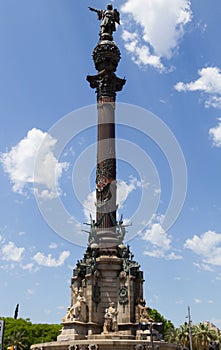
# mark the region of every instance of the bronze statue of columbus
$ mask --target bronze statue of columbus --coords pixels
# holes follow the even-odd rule
[[[103,39],[113,39],[112,36],[113,32],[116,31],[116,23],[119,24],[120,24],[120,15],[116,8],[114,10],[112,4],[108,4],[106,10],[98,10],[91,7],[89,7],[89,10],[97,13],[98,19],[99,20],[101,20],[100,31],[100,38]]]

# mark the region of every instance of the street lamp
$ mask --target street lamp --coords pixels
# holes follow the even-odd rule
[[[187,319],[188,317],[189,332],[190,349],[191,350],[193,350],[192,341],[192,322],[190,312],[190,306],[188,306],[188,314]]]
[[[148,330],[150,331],[150,348],[153,349],[154,349],[153,338],[153,330],[160,331],[163,329],[163,323],[161,322],[140,322],[139,325],[139,329],[143,331]]]

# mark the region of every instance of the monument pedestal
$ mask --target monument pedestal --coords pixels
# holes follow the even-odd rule
[[[88,337],[90,335],[96,333],[100,333],[101,331],[101,326],[98,324],[90,322],[86,323],[81,322],[77,321],[72,321],[68,322],[63,322],[62,324],[63,326],[61,330],[61,334],[57,337],[57,341],[59,342],[77,340],[84,339]]]
[[[163,341],[158,341],[154,342],[153,349],[151,346],[151,342],[144,340],[139,340],[123,339],[116,336],[112,338],[99,339],[67,341],[59,342],[41,343],[31,347],[31,349],[38,350],[150,350],[156,349],[161,350],[178,350],[181,348],[178,346],[173,344],[169,344]]]

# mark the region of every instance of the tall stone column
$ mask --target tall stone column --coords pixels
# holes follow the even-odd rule
[[[50,343],[44,350],[55,350],[58,345],[60,350],[81,349],[89,350],[93,349],[106,350],[116,348],[120,350],[131,350],[142,347],[140,337],[139,323],[143,322],[148,323],[148,310],[143,299],[143,273],[140,269],[140,265],[135,261],[129,245],[125,246],[124,241],[127,225],[123,225],[123,216],[116,222],[116,165],[115,142],[115,109],[116,93],[122,90],[125,83],[125,79],[118,78],[115,73],[120,59],[120,52],[113,39],[112,35],[115,30],[115,22],[119,24],[120,16],[117,10],[112,8],[112,4],[108,4],[106,10],[97,10],[90,7],[91,11],[96,12],[101,23],[100,28],[100,39],[93,52],[93,58],[97,74],[93,76],[86,76],[91,88],[96,89],[98,122],[97,133],[96,195],[96,218],[91,218],[90,223],[85,223],[90,226],[88,245],[82,259],[76,263],[71,280],[71,302],[63,319],[62,323],[63,327],[56,343]],[[36,350],[42,348],[42,344],[32,348]],[[139,341],[134,339],[136,335]]]
[[[96,88],[97,100],[98,118],[97,141],[97,157],[96,180],[96,230],[100,247],[111,246],[116,246],[118,243],[116,232],[117,223],[116,218],[117,203],[116,205],[116,166],[115,143],[115,108],[116,92],[121,91],[126,81],[125,79],[118,78],[115,73],[120,59],[120,52],[115,42],[111,40],[107,40],[108,36],[101,38],[93,53],[93,58],[97,74],[93,76],[86,76],[91,88]]]

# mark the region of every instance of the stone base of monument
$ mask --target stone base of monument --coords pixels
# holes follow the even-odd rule
[[[31,348],[33,350],[114,350],[112,349],[119,350],[163,350],[178,350],[180,346],[173,344],[169,344],[163,341],[154,341],[152,346],[150,341],[144,340],[133,340],[128,338],[124,339],[120,338],[121,337],[116,334],[111,337],[113,338],[79,340],[44,343],[32,345]]]
[[[101,333],[94,333],[99,327],[99,325],[94,323],[85,323],[77,321],[71,322],[64,322],[61,334],[57,337],[57,341],[45,343],[35,344],[31,346],[31,350],[114,350],[112,349],[119,350],[179,350],[178,346],[173,344],[169,344],[163,341],[158,341],[154,340],[151,345],[151,338],[150,331],[137,330],[135,335],[133,335],[133,329],[126,329],[115,332]]]
[[[132,335],[129,335],[123,334],[120,332],[110,332],[106,334],[94,334],[87,337],[88,340],[99,340],[116,339],[132,339],[136,338]]]
[[[179,350],[178,346],[173,344],[169,344],[163,341],[153,340],[151,344],[151,335],[149,330],[144,331],[137,329],[137,324],[118,324],[119,330],[115,332],[111,332],[105,333],[100,330],[100,325],[95,323],[90,322],[86,323],[75,320],[76,321],[64,322],[62,324],[63,326],[61,330],[61,334],[57,337],[57,341],[45,343],[35,344],[31,346],[31,350],[114,350]]]
[[[57,337],[57,341],[59,342],[75,340],[83,339],[87,338],[90,334],[99,333],[101,328],[99,324],[94,323],[90,322],[86,323],[78,321],[72,321],[68,322],[63,322],[62,324],[63,326],[61,330],[61,334]]]

